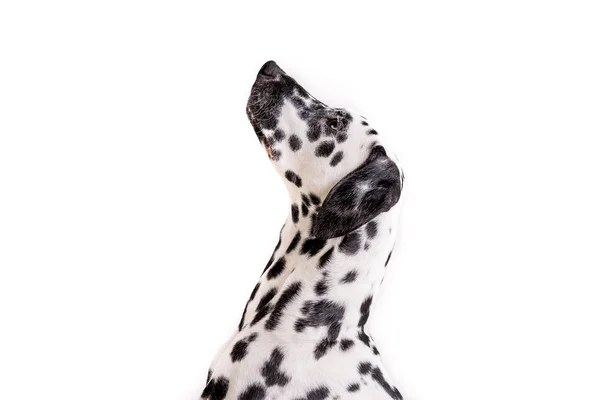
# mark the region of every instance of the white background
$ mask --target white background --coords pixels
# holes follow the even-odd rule
[[[199,397],[211,357],[237,324],[247,298],[273,248],[288,210],[287,196],[245,117],[245,101],[261,63],[273,58],[313,94],[330,105],[352,108],[367,117],[401,158],[406,177],[399,246],[369,325],[395,382],[407,400],[470,399],[600,399],[599,254],[600,15],[594,1],[508,1],[418,1],[379,5],[374,2],[170,2],[146,1],[58,2],[2,1],[0,15],[0,399],[192,400]]]

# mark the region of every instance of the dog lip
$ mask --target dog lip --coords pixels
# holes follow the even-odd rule
[[[258,139],[268,155],[269,159],[273,160],[273,156],[271,146],[270,146],[266,137],[262,132],[257,121],[255,119],[251,109],[251,105],[249,103],[247,106],[247,115],[253,128]]]
[[[265,138],[264,140],[264,136],[263,134],[262,138],[259,138],[269,158],[270,159],[272,160],[273,159],[272,155],[272,151],[271,147],[267,142]]]
[[[257,137],[267,152],[270,158],[271,156],[271,150],[266,138],[264,134],[260,128],[259,124],[256,120],[252,111],[252,108],[249,102],[246,109],[248,118],[254,130]]]

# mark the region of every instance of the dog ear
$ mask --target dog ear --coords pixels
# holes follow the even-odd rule
[[[387,155],[382,146],[374,146],[367,160],[359,167],[347,175],[331,189],[313,220],[312,233],[316,238],[327,239],[342,236],[352,231],[371,220],[381,213],[389,210],[398,202],[403,184],[403,176],[397,166]]]

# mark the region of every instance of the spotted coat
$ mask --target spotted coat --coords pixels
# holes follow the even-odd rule
[[[201,398],[212,400],[250,400],[283,399],[297,400],[342,399],[402,399],[382,364],[379,352],[367,330],[369,314],[392,253],[396,234],[397,204],[403,182],[403,175],[382,144],[377,133],[364,118],[341,109],[330,108],[313,97],[272,61],[262,67],[253,86],[247,108],[249,119],[259,139],[287,187],[291,200],[290,213],[281,231],[274,251],[251,293],[236,331],[214,358]]]

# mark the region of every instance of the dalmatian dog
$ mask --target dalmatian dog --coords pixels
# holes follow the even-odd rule
[[[404,176],[377,133],[364,118],[343,109],[329,107],[311,95],[273,61],[268,61],[259,71],[247,104],[247,114],[257,136],[287,188],[291,202],[290,211],[272,255],[250,295],[236,331],[214,358],[200,399],[217,400],[248,400],[403,399],[382,364],[378,349],[366,328],[371,306],[384,277],[394,244],[398,204]]]

